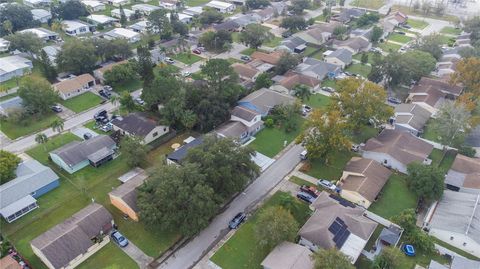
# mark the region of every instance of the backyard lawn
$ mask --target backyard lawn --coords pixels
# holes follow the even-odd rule
[[[15,78],[8,80],[0,83],[0,92],[6,91],[12,88],[17,87],[17,79]]]
[[[348,72],[360,75],[364,77],[368,77],[368,76],[371,71],[371,69],[372,67],[368,65],[358,64],[353,64],[351,65],[344,70],[348,71]]]
[[[251,143],[249,145],[255,150],[269,157],[273,157],[281,151],[284,147],[284,141],[287,141],[287,145],[295,139],[300,133],[302,129],[304,120],[300,115],[296,115],[295,120],[297,123],[297,128],[293,131],[287,133],[284,129],[276,126],[269,128],[266,127],[257,134],[255,136],[256,139]]]
[[[380,194],[380,198],[370,206],[368,210],[385,218],[388,219],[398,214],[405,209],[416,208],[417,200],[417,196],[408,189],[407,184],[405,180],[405,176],[401,174],[392,174],[383,189]]]
[[[189,52],[184,52],[172,56],[172,59],[179,61],[187,65],[190,65],[201,60],[202,60],[202,58],[196,55]]]
[[[269,41],[263,44],[263,45],[267,47],[271,47],[273,48],[279,45],[283,39],[283,38],[276,36]]]
[[[314,184],[310,182],[295,176],[291,176],[289,179],[289,181],[294,183],[300,186],[304,185],[309,186],[315,186],[316,188],[316,184]]]
[[[422,29],[426,28],[429,24],[428,22],[422,20],[408,19],[407,22],[407,24],[414,28],[418,29]]]
[[[142,88],[143,83],[142,80],[138,79],[136,79],[123,83],[122,84],[113,86],[113,90],[118,93],[121,93],[125,91],[130,92],[132,92]]]
[[[13,98],[19,95],[16,93],[10,93],[10,94],[2,96],[1,98],[0,96],[0,102]]]
[[[53,121],[59,118],[54,113],[50,113],[46,115],[34,116],[33,115],[24,123],[19,124],[15,122],[11,122],[7,120],[0,120],[0,130],[7,136],[11,139],[14,139],[49,128]]]
[[[253,54],[256,50],[252,48],[248,48],[244,50],[239,53],[245,55],[249,56]]]
[[[437,132],[430,126],[433,126],[435,121],[435,119],[429,119],[425,125],[423,134],[421,136],[426,139],[429,140],[437,142],[439,142],[439,137]]]
[[[209,0],[186,0],[185,3],[185,5],[191,7],[203,5],[209,2]]]
[[[377,46],[380,48],[384,51],[387,52],[394,52],[398,51],[401,47],[400,45],[391,43],[389,42],[383,42],[385,43],[381,43]]]
[[[366,53],[368,56],[368,62],[369,64],[373,64],[374,63],[373,58],[374,60],[374,55],[377,53],[372,52],[368,52]],[[361,61],[361,58],[363,53],[358,53],[353,56],[353,59],[360,61]],[[383,58],[380,53],[377,54],[381,56],[381,58]]]
[[[443,151],[439,149],[433,149],[432,153],[430,154],[428,158],[432,160],[432,165],[436,166],[442,169],[445,173],[449,170],[453,163],[455,159],[456,155],[455,151],[447,151],[447,152],[444,157]]]
[[[326,80],[322,81],[321,86],[324,87],[330,87],[334,89],[337,89],[337,81],[328,79],[324,79]]]
[[[76,268],[80,269],[103,268],[127,269],[134,268],[139,268],[136,262],[133,260],[117,246],[112,242],[110,242],[99,251],[82,263]]]
[[[361,7],[371,9],[378,9],[384,5],[385,4],[384,0],[355,0],[349,4],[352,6],[357,7]]]
[[[462,33],[462,29],[458,29],[453,27],[447,26],[443,28],[442,28],[440,32],[440,33],[445,34],[456,35],[460,35]]]
[[[67,100],[61,101],[61,104],[71,110],[77,113],[87,110],[98,105],[99,105],[102,100],[102,98],[95,94],[91,92],[87,92],[85,93],[80,95],[69,99]]]
[[[396,33],[393,33],[388,36],[388,40],[404,44],[409,42],[413,39],[411,37],[404,35]]]
[[[259,244],[258,240],[255,236],[255,227],[257,223],[257,216],[260,211],[272,206],[279,206],[285,198],[283,197],[291,197],[290,194],[283,192],[277,192],[256,212],[238,230],[215,254],[210,260],[219,266],[224,269],[261,269],[261,263],[271,250],[271,248],[264,247]],[[306,221],[311,213],[308,205],[292,197],[293,200],[296,205],[291,207],[292,211],[292,214],[299,224],[299,229]]]
[[[58,148],[73,141],[81,141],[82,139],[75,135],[69,132],[65,132],[65,133],[51,137],[48,139],[47,143],[39,145],[27,151],[27,154],[31,157],[35,159],[43,164],[47,165],[49,164],[48,155],[49,152]]]
[[[309,106],[313,108],[325,108],[329,105],[330,101],[330,97],[326,96],[322,94],[313,94],[305,103]]]
[[[301,169],[305,173],[316,178],[321,179],[325,179],[330,181],[335,182],[339,180],[342,174],[344,168],[346,164],[352,157],[357,155],[350,151],[343,151],[341,152],[336,152],[331,156],[328,164],[324,164],[323,160],[317,159],[310,159],[306,165]],[[303,169],[307,167],[310,166],[308,170]]]

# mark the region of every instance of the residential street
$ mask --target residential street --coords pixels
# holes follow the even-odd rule
[[[228,232],[228,223],[238,212],[245,211],[249,211],[259,202],[263,199],[265,195],[281,181],[300,161],[299,155],[303,149],[300,145],[295,145],[289,149],[280,157],[241,194],[236,198],[232,202],[226,210],[215,218],[208,227],[201,232],[197,237],[178,250],[158,267],[162,269],[184,269],[193,267],[216,243],[219,240]]]

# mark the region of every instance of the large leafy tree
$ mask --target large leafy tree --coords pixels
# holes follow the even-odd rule
[[[271,79],[269,74],[267,73],[262,73],[256,78],[255,83],[255,89],[268,88],[273,84],[273,81]]]
[[[332,106],[340,111],[342,115],[347,117],[349,123],[352,127],[354,131],[358,131],[363,126],[372,120],[379,123],[382,123],[388,120],[393,114],[393,109],[389,106],[385,105],[386,95],[386,91],[380,86],[372,82],[351,78],[350,78],[339,81],[337,89],[338,95],[333,96]]]
[[[148,17],[149,25],[149,30],[150,32],[159,34],[162,39],[167,39],[171,37],[173,31],[172,26],[168,17],[167,14],[166,10],[160,9],[159,10],[152,11]]]
[[[77,74],[89,73],[94,70],[97,58],[95,54],[95,48],[92,42],[87,40],[82,41],[78,40],[73,41],[68,41],[63,45],[62,50],[58,53],[56,61],[57,65],[60,70],[67,71]]]
[[[36,35],[32,33],[27,32],[25,33],[21,33],[19,32],[8,36],[4,38],[10,41],[10,45],[9,49],[13,51],[18,50],[22,52],[28,53],[32,56],[38,53],[42,47],[44,42]]]
[[[419,250],[421,250],[426,253],[433,253],[434,249],[434,244],[432,239],[429,235],[425,233],[416,226],[417,217],[414,209],[406,209],[401,212],[392,218],[392,222],[393,222],[400,226],[404,229],[404,234],[408,242],[410,243]]]
[[[14,3],[10,4],[7,4],[1,8],[0,13],[0,23],[2,27],[0,27],[0,35],[5,35],[10,34],[19,30],[30,28],[36,26],[38,22],[33,19],[33,16],[28,7]]]
[[[142,92],[142,98],[147,104],[147,105],[151,107],[158,104],[162,104],[174,97],[181,89],[181,85],[175,76],[168,74],[160,76],[156,76],[156,77],[151,84],[145,86]]]
[[[299,59],[294,55],[293,54],[285,53],[280,58],[275,69],[276,74],[282,75],[288,71],[294,68],[299,63]]]
[[[290,30],[291,32],[295,32],[303,30],[307,27],[307,23],[303,17],[301,16],[290,16],[292,17],[287,17],[283,19],[280,25],[280,27]]]
[[[163,167],[155,171],[143,185],[137,189],[137,204],[139,208],[141,218],[149,225],[163,230],[168,229],[174,229],[185,236],[192,236],[207,226],[212,216],[216,213],[218,206],[214,200],[214,190],[205,183],[205,176],[201,174],[197,166],[191,164],[187,164],[180,167],[171,165]]]
[[[113,60],[117,58],[126,59],[133,55],[132,49],[130,45],[126,39],[116,39],[112,41],[104,39],[93,39],[92,41],[95,48],[95,54],[103,61]]]
[[[426,201],[432,201],[437,200],[442,197],[444,186],[445,171],[434,166],[430,166],[415,162],[408,165],[407,168],[408,173],[407,180],[408,185],[411,191],[415,193],[418,197]]]
[[[137,78],[138,75],[136,71],[136,67],[135,64],[130,62],[131,63],[127,63],[114,66],[111,70],[106,71],[104,75],[105,82],[106,84],[114,86],[114,87],[119,85],[123,83],[131,81]]]
[[[214,9],[210,8],[205,8],[203,12],[199,15],[199,20],[200,24],[204,25],[208,25],[212,23],[219,23],[223,21],[223,14]]]
[[[145,87],[154,80],[155,76],[154,77],[153,67],[154,65],[151,58],[151,54],[147,46],[139,46],[137,49],[138,62],[137,67],[137,71],[138,73],[141,77],[144,82],[144,87]]]
[[[290,10],[296,15],[302,15],[304,10],[310,8],[311,4],[311,0],[293,0],[292,3],[291,7],[290,5]]]
[[[322,269],[326,268],[333,269],[353,269],[355,268],[351,263],[348,257],[341,252],[335,248],[329,249],[322,249],[313,255],[315,263],[314,266],[315,269]]]
[[[250,9],[262,9],[270,5],[270,2],[267,0],[247,0],[245,4]]]
[[[443,53],[441,46],[442,46],[442,36],[438,34],[434,34],[426,36],[425,36],[418,40],[416,46],[419,50],[430,53],[436,60],[438,60],[442,57]]]
[[[305,85],[301,84],[297,84],[293,89],[293,91],[296,97],[300,98],[303,101],[309,100],[312,93],[309,87]]]
[[[209,88],[211,88],[218,97],[225,102],[232,105],[236,102],[243,91],[242,87],[237,84],[238,79],[238,75],[234,71],[230,64],[227,60],[221,59],[211,59],[204,64],[201,68],[202,74],[204,74]]]
[[[374,26],[372,30],[372,32],[370,37],[370,41],[374,43],[378,43],[383,34],[383,29],[377,26]]]
[[[403,257],[403,253],[398,248],[394,247],[385,247],[377,257],[375,257],[373,268],[376,269],[395,269],[399,267],[401,263],[401,261]]]
[[[467,91],[473,92],[476,96],[480,96],[480,73],[479,69],[480,63],[480,58],[473,57],[464,59],[457,63],[456,71],[451,77],[451,83],[458,84],[456,83],[461,83],[465,86]]]
[[[438,139],[443,145],[450,146],[458,146],[463,144],[465,138],[468,133],[472,128],[475,122],[472,122],[471,114],[468,110],[463,103],[456,103],[452,101],[446,101],[439,109],[436,115],[436,119],[431,127],[438,135]]]
[[[436,60],[430,53],[418,50],[413,50],[402,54],[394,52],[389,54],[385,59],[381,68],[386,78],[386,82],[391,86],[401,84],[410,84],[412,80],[418,81],[420,78],[429,74],[433,71],[436,65]]]
[[[322,160],[327,164],[330,156],[339,151],[348,150],[351,144],[346,131],[348,128],[348,124],[344,118],[342,118],[341,113],[337,110],[332,109],[326,112],[319,110],[314,110],[308,120],[306,131],[298,137],[297,142],[303,142],[311,158],[318,158]]]
[[[14,154],[11,153],[3,150],[0,150],[0,185],[5,183],[9,181],[14,178],[15,178],[15,171],[18,165],[21,161],[21,159]]]
[[[199,39],[199,42],[204,45],[205,48],[210,51],[221,52],[223,52],[229,50],[233,41],[232,36],[230,32],[225,30],[221,30],[217,31],[208,31],[203,34],[202,35]]]
[[[136,137],[132,136],[126,136],[122,138],[120,145],[120,149],[123,155],[125,156],[127,165],[132,168],[135,167],[140,166],[144,164],[147,156],[147,148],[142,142],[141,138]]]
[[[53,5],[51,9],[52,13],[52,16],[57,19],[68,20],[73,20],[77,19],[81,17],[85,17],[89,15],[89,13],[85,5],[81,2],[77,0],[69,0],[71,1],[60,2],[56,5]]]
[[[478,16],[476,16],[464,22],[464,31],[468,33],[471,33],[470,37],[473,42],[471,43],[474,43],[479,40],[480,40],[480,17]]]
[[[57,72],[46,52],[43,50],[40,51],[39,66],[40,70],[42,74],[49,82],[53,82],[55,81],[57,76]]]
[[[215,195],[219,201],[225,201],[235,193],[241,191],[249,181],[258,174],[258,167],[250,158],[256,153],[248,147],[242,147],[230,139],[220,139],[209,135],[204,141],[203,144],[189,151],[184,161],[190,163],[198,165],[200,171],[205,177],[206,183],[215,191]]]
[[[257,223],[254,230],[256,238],[260,245],[267,246],[268,248],[272,248],[283,241],[293,241],[295,237],[299,227],[298,223],[289,211],[280,206],[272,206],[264,209],[259,213]]]
[[[262,46],[262,44],[269,41],[274,38],[274,34],[270,33],[269,28],[267,28],[259,24],[250,24],[246,26],[246,28],[241,32],[240,36],[240,40],[251,48],[257,49],[258,47]]]
[[[50,107],[56,103],[59,99],[58,94],[54,91],[49,82],[42,78],[34,76],[24,78],[21,82],[18,91],[18,95],[22,98],[23,102],[22,103],[26,110],[33,113],[38,113],[42,114],[46,113],[50,111]]]

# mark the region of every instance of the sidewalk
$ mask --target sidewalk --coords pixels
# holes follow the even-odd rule
[[[130,241],[129,240],[129,244],[125,247],[121,248],[124,252],[138,264],[141,269],[147,268],[149,263],[153,261],[153,258],[146,255],[146,254]]]

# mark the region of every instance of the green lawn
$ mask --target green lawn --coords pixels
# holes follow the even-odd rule
[[[272,47],[272,48],[276,47],[280,44],[283,39],[283,38],[276,36],[269,41],[263,44],[264,46],[268,47]]]
[[[112,87],[115,92],[120,93],[125,92],[123,91],[132,92],[142,88],[143,84],[143,82],[139,79],[135,79],[121,84],[120,85],[116,85]]]
[[[388,219],[398,214],[403,210],[411,208],[415,208],[417,203],[417,196],[408,189],[407,184],[405,180],[405,176],[401,174],[392,174],[380,194],[379,200],[375,202],[370,206],[368,210],[385,218]]]
[[[326,96],[322,94],[315,94],[311,96],[310,97],[305,103],[311,107],[314,108],[325,108],[329,105],[330,101],[330,97]]]
[[[440,32],[440,33],[445,34],[456,35],[460,35],[462,33],[462,29],[458,29],[453,27],[447,26],[443,28],[442,28]]]
[[[2,92],[8,90],[12,88],[17,87],[17,79],[15,78],[8,80],[1,83],[0,86],[0,92]]]
[[[429,24],[428,22],[422,20],[408,19],[407,22],[407,24],[414,28],[418,29],[422,29],[426,28]]]
[[[458,17],[454,15],[447,15],[439,16],[434,12],[428,13],[430,14],[425,14],[421,9],[415,10],[412,9],[407,6],[401,5],[394,5],[390,8],[395,11],[399,11],[405,14],[409,15],[413,15],[419,17],[431,18],[439,20],[444,20],[452,22],[458,21]]]
[[[209,2],[209,0],[186,0],[185,3],[185,5],[190,7],[203,5]]]
[[[249,56],[252,55],[255,51],[256,50],[252,48],[248,48],[244,50],[239,53],[245,55]]]
[[[397,51],[402,47],[399,45],[387,42],[383,42],[385,43],[381,43],[377,46],[380,48],[384,51],[387,52],[395,52]]]
[[[291,176],[289,180],[290,181],[300,186],[304,185],[308,186],[312,186],[316,187],[316,184],[314,184],[310,182],[295,176]]]
[[[134,268],[139,268],[135,261],[133,260],[117,246],[112,242],[111,242],[104,247],[77,267],[75,267],[79,269],[102,268],[112,268],[119,269],[123,268],[127,269]]]
[[[82,139],[75,135],[69,132],[67,132],[62,134],[50,137],[46,144],[41,144],[27,151],[27,154],[33,158],[46,165],[49,165],[48,154],[49,152],[58,148],[73,141],[81,141]]]
[[[311,168],[307,171],[303,171],[307,174],[316,178],[329,180],[330,181],[335,182],[339,180],[342,174],[344,168],[347,162],[354,156],[356,156],[356,154],[350,151],[343,151],[339,152],[336,152],[331,155],[328,164],[324,164],[323,160],[315,159],[310,159],[308,164]]]
[[[367,243],[364,248],[365,250],[370,251],[371,251],[381,232],[385,226],[379,224],[374,231],[372,235]]]
[[[172,56],[172,59],[179,61],[187,65],[190,65],[201,60],[202,60],[202,58],[196,55],[189,52],[184,52]]]
[[[324,87],[330,87],[334,89],[337,89],[337,82],[336,80],[324,79],[326,80],[322,81],[321,86]]]
[[[353,142],[358,144],[366,142],[369,139],[379,134],[379,130],[369,125],[365,125],[361,127],[358,133],[354,133],[352,134],[352,138]]]
[[[33,115],[23,123],[11,122],[7,120],[0,120],[0,130],[7,136],[11,139],[15,139],[27,135],[49,128],[53,121],[59,118],[54,113],[50,113],[46,115]]]
[[[374,64],[373,58],[374,60],[374,54],[375,54],[377,53],[372,52],[368,52],[366,53],[368,56],[368,63],[370,64]],[[353,56],[353,59],[360,61],[361,61],[362,53],[358,53]],[[377,54],[379,55],[383,58],[381,55],[382,54]]]
[[[344,70],[356,74],[358,74],[364,77],[368,77],[368,76],[371,71],[372,67],[368,65],[358,64],[353,64],[349,66]]]
[[[429,155],[429,159],[433,160],[432,161],[432,165],[436,166],[443,170],[445,173],[449,170],[452,165],[454,161],[456,156],[456,152],[454,151],[449,151],[444,155],[442,150],[438,149],[433,149],[432,153]]]
[[[77,113],[87,110],[98,105],[99,105],[102,100],[102,98],[95,94],[91,92],[87,92],[85,93],[80,95],[61,102],[61,104],[73,111]]]
[[[388,40],[404,44],[409,42],[413,39],[411,37],[404,35],[396,33],[393,33],[388,36]]]
[[[386,1],[382,0],[355,0],[350,3],[351,6],[368,8],[369,9],[378,9],[384,5]]]
[[[309,57],[321,49],[313,47],[310,46],[307,46],[307,47],[303,52],[302,54],[305,56],[309,56]]]
[[[316,20],[314,21],[321,22],[325,22],[326,17],[322,14],[314,18]]]
[[[232,40],[235,44],[236,43],[240,43],[240,33],[238,32],[233,32],[232,34],[231,32]]]
[[[255,236],[255,228],[257,221],[258,212],[272,206],[278,206],[285,197],[291,197],[290,194],[282,192],[277,192],[251,217],[236,232],[212,257],[210,260],[224,269],[261,269],[261,263],[271,250],[270,248],[264,247],[259,244],[258,240]],[[292,208],[292,214],[299,224],[299,228],[303,225],[310,216],[311,212],[307,204],[294,199],[296,206]]]
[[[0,98],[0,102],[13,98],[19,95],[16,93],[12,93],[1,97]]]
[[[256,139],[251,143],[249,145],[255,150],[269,157],[273,157],[281,151],[284,147],[284,141],[287,141],[287,145],[294,140],[300,133],[302,129],[304,120],[300,115],[296,115],[295,120],[297,123],[297,128],[293,131],[287,133],[283,128],[276,127],[268,128],[266,127],[257,134],[255,136]]]
[[[439,142],[439,137],[438,133],[430,126],[434,125],[435,119],[429,119],[425,125],[423,134],[421,136],[426,139],[432,141]]]

